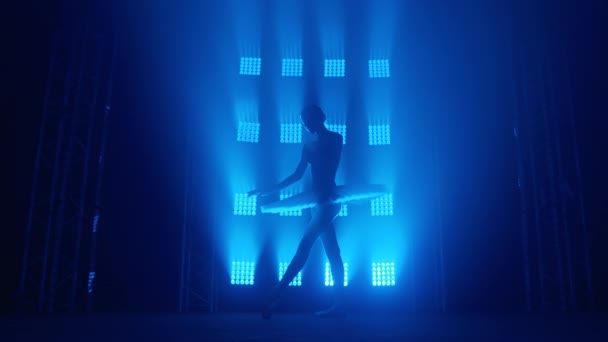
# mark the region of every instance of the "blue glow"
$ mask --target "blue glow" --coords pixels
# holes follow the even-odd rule
[[[345,60],[343,59],[326,59],[324,63],[324,76],[327,77],[344,77],[345,75]]]
[[[369,137],[369,145],[390,145],[390,125],[368,125]]]
[[[331,268],[329,262],[325,262],[325,286],[332,286],[334,285],[334,281],[331,272]],[[344,262],[344,286],[348,286],[348,264]]]
[[[342,204],[340,212],[339,211],[338,216],[340,216],[344,217],[348,216],[348,206],[346,204]]]
[[[372,286],[395,286],[395,266],[394,262],[383,262],[381,263],[372,263]]]
[[[258,143],[259,141],[260,128],[260,124],[255,122],[239,122],[237,134],[237,141],[241,142]]]
[[[280,143],[302,143],[302,124],[296,123],[298,124],[280,124]]]
[[[240,62],[240,74],[243,75],[260,75],[261,71],[261,58],[245,57],[241,57]]]
[[[257,196],[249,196],[246,194],[242,194],[236,193],[234,199],[234,215],[239,216],[255,216],[257,207]]]
[[[346,142],[346,125],[332,124],[328,124],[327,127],[330,131],[332,131],[340,133],[343,137],[343,144],[347,143]]]
[[[254,285],[255,263],[253,262],[249,262],[233,261],[231,267],[231,276],[230,281],[232,285]]]
[[[302,286],[302,272],[300,271],[297,275],[289,284],[289,286]],[[279,282],[283,277],[283,276],[287,269],[289,263],[285,263],[283,262],[279,264]]]
[[[390,77],[390,73],[389,60],[387,59],[383,59],[381,60],[369,60],[369,77],[372,78],[386,78]]]
[[[287,77],[300,77],[302,76],[303,66],[303,60],[301,59],[283,59],[282,62],[282,76]]]
[[[371,201],[371,216],[393,216],[393,198],[392,194],[388,194]]]

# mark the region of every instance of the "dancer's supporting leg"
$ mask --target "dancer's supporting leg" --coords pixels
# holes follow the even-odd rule
[[[344,273],[344,265],[341,257],[340,250],[337,239],[334,225],[332,221],[321,236],[322,241],[330,264],[332,276],[334,283],[334,304],[327,310],[317,312],[316,314],[320,316],[328,316],[343,313],[344,281],[345,276]]]

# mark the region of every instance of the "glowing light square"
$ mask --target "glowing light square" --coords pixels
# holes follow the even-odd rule
[[[369,139],[369,145],[390,145],[390,125],[368,125]]]
[[[384,59],[380,60],[369,60],[368,64],[369,68],[369,78],[386,78],[390,77],[390,67],[388,59]]]
[[[300,271],[297,275],[289,284],[289,286],[302,286],[302,272]],[[283,276],[285,273],[289,264],[290,263],[283,262],[279,264],[279,280],[282,280]]]
[[[395,286],[395,266],[394,262],[381,262],[379,263],[372,263],[372,286]]]
[[[325,286],[334,286],[334,281],[331,272],[330,262],[326,262],[325,265]],[[344,262],[344,286],[348,286],[348,264]]]
[[[346,142],[346,125],[334,124],[328,124],[327,127],[330,131],[333,131],[341,134],[343,138],[343,144],[347,143]]]
[[[324,76],[327,77],[344,77],[345,75],[345,60],[343,59],[326,59],[324,63]]]
[[[255,263],[251,262],[233,261],[231,267],[231,274],[230,281],[231,285],[254,285],[255,267]]]
[[[290,124],[280,124],[280,143],[302,143],[302,124],[296,123]]]
[[[242,142],[255,143],[259,143],[260,128],[260,124],[256,122],[239,122],[237,133],[237,141]]]
[[[261,71],[261,58],[251,57],[241,57],[240,62],[240,74],[243,75],[260,75]]]
[[[302,210],[296,210],[292,211],[283,211],[278,214],[281,216],[302,216]],[[282,200],[290,197],[294,195],[295,194],[294,192],[289,190],[290,189],[285,189],[281,191],[280,196],[280,200]]]
[[[282,76],[285,77],[300,77],[302,76],[303,66],[303,60],[301,59],[282,59]]]
[[[255,216],[257,207],[257,196],[249,196],[246,194],[240,194],[236,193],[234,200],[234,215],[239,216]]]
[[[393,198],[392,194],[388,194],[381,197],[371,200],[371,216],[393,216]]]

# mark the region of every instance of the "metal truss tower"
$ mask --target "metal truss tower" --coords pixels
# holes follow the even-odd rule
[[[69,30],[58,31],[53,36],[44,102],[36,153],[22,262],[17,296],[18,310],[24,312],[72,312],[90,310],[94,293],[96,242],[101,210],[101,193],[107,125],[111,107],[112,74],[116,52],[114,37],[110,32],[93,28],[94,24],[84,21]]]
[[[184,196],[184,211],[182,231],[182,248],[181,273],[179,296],[178,312],[213,312],[217,310],[215,280],[216,270],[215,266],[216,256],[216,248],[212,232],[212,226],[207,219],[200,216],[202,212],[200,208],[211,205],[207,203],[201,203],[199,199],[206,198],[208,194],[201,194],[200,189],[205,188],[196,181],[201,179],[193,176],[193,174],[200,174],[201,171],[197,169],[197,163],[191,148],[189,161],[186,168]]]
[[[518,159],[517,171],[521,210],[520,224],[523,248],[523,269],[527,311],[569,311],[593,310],[593,297],[590,261],[589,238],[582,187],[575,122],[575,115],[568,66],[569,60],[563,55],[550,55],[541,48],[538,54],[526,54],[524,48],[516,49],[514,56],[516,74],[513,81],[514,125],[513,130]]]

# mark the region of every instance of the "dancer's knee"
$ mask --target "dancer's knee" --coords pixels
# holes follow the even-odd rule
[[[311,249],[314,243],[315,239],[307,234],[301,240],[296,253],[297,256],[303,256],[303,257],[307,256]]]
[[[340,259],[341,261],[341,251],[338,245],[331,245],[327,246],[326,244],[325,248],[329,259],[330,258],[336,260]]]

